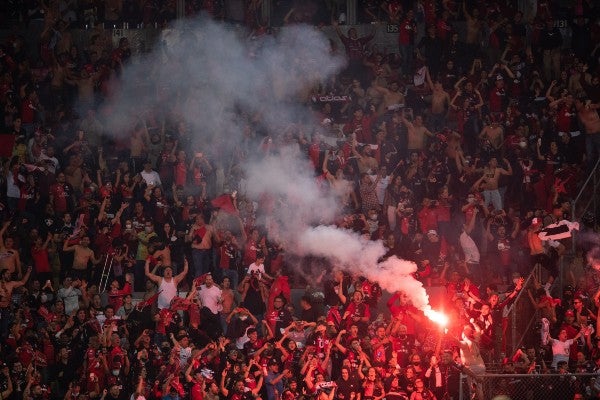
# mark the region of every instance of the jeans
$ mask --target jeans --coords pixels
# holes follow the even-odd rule
[[[560,56],[561,58],[560,48],[554,48],[556,49],[544,50],[543,53],[543,69],[545,78],[549,81],[560,78]]]
[[[194,276],[197,277],[210,272],[212,273],[212,253],[211,249],[192,249],[192,256],[194,267]]]
[[[494,207],[495,210],[501,210],[503,209],[502,198],[498,189],[493,189],[495,190],[484,190],[483,193],[485,204],[486,206],[490,204],[491,202]]]

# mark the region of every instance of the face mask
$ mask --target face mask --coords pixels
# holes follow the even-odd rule
[[[47,300],[48,299],[46,294],[42,294],[40,297],[40,301],[43,303],[45,303]]]
[[[126,224],[126,229],[131,229],[132,227],[132,225],[130,224]]]
[[[120,373],[120,369],[114,369],[116,370],[112,370],[112,374],[115,376],[118,376]]]
[[[150,227],[145,227],[145,231],[146,233],[150,233],[152,232],[152,228]]]
[[[420,361],[415,361],[412,363],[415,367],[416,366],[420,365]]]

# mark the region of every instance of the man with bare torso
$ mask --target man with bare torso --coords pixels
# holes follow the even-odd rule
[[[504,158],[503,160],[506,165],[506,169],[498,167],[498,162],[496,157],[492,157],[483,169],[484,179],[483,178],[484,189],[483,194],[485,203],[485,207],[491,203],[496,211],[503,210],[503,205],[502,198],[498,189],[498,183],[501,175],[512,175],[512,168],[508,160]]]
[[[426,76],[429,85],[432,92],[431,97],[431,104],[429,125],[434,132],[437,132],[443,129],[445,125],[447,112],[451,101],[449,94],[444,89],[441,82],[437,80],[433,83],[428,72]]]
[[[3,340],[7,336],[9,326],[12,321],[12,314],[10,305],[11,303],[13,290],[24,285],[29,278],[32,268],[30,266],[21,280],[17,281],[11,280],[11,274],[7,268],[0,269],[0,340]]]
[[[578,117],[584,127],[586,139],[586,160],[589,170],[594,167],[595,163],[600,157],[600,117],[598,114],[598,109],[600,108],[600,104],[594,104],[589,100],[585,101],[584,99],[578,98],[575,101],[575,109],[576,107]]]
[[[383,95],[383,101],[379,104],[378,115],[382,115],[389,111],[395,110],[403,106],[405,101],[404,94],[400,91],[400,87],[398,82],[394,81],[390,83],[388,88],[383,87],[378,85],[379,84],[374,84],[374,88],[378,91]]]
[[[425,149],[426,145],[426,137],[433,137],[433,135],[423,124],[423,118],[419,115],[415,116],[414,121],[410,121],[409,118],[412,117],[405,112],[401,115],[401,119],[407,130],[407,135],[408,139],[407,148],[410,153],[415,152],[419,152]]]
[[[463,4],[463,12],[466,18],[467,27],[466,38],[466,43],[471,51],[475,51],[479,49],[479,44],[481,37],[482,28],[483,24],[479,17],[479,11],[476,6],[472,11],[472,15],[468,12],[466,6],[466,1]]]
[[[11,224],[11,221],[6,221],[0,231],[0,269],[7,269],[12,276],[15,275],[20,279],[22,275],[22,268],[18,250],[14,248],[14,239],[10,237],[3,238],[6,231]]]
[[[101,260],[96,258],[93,250],[89,248],[90,240],[89,236],[82,236],[78,244],[70,245],[68,240],[63,243],[63,251],[68,252],[74,251],[74,257],[72,269],[72,275],[76,278],[84,279],[88,280],[88,274],[87,268],[90,261],[94,265],[98,264]]]
[[[484,151],[490,154],[500,152],[502,148],[504,141],[504,130],[500,123],[498,119],[493,116],[490,122],[484,126],[478,138],[483,142],[482,146]]]

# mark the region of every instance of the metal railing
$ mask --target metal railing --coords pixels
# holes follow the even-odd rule
[[[592,170],[581,187],[576,197],[571,203],[571,221],[580,221],[582,216],[587,212],[591,212],[596,217],[598,217],[600,210],[600,201],[597,199],[600,194],[600,157],[596,162]],[[575,237],[577,233],[573,231],[572,252],[575,253],[576,249],[576,242]]]
[[[506,311],[506,318],[508,318],[510,331],[505,335],[506,341],[506,354],[511,355],[520,347],[530,333],[532,327],[535,323],[537,319],[537,309],[532,305],[528,295],[526,292],[531,283],[541,274],[541,267],[538,265],[532,269],[531,273],[527,277],[523,285],[523,289],[518,294],[515,299]]]
[[[468,387],[466,376],[460,381],[458,399],[462,400],[473,399],[484,400],[497,399],[526,400],[551,399],[572,400],[576,393],[583,395],[583,399],[595,399],[600,393],[600,378],[597,385],[596,380],[600,375],[592,373],[564,374],[484,374],[474,381],[477,388]]]

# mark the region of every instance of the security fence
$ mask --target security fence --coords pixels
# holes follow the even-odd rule
[[[600,394],[600,374],[572,374],[487,374],[481,377],[476,381],[468,380],[465,375],[461,381],[458,399],[450,394],[444,398],[455,400],[468,400],[472,399],[481,400],[548,400],[597,399]]]

